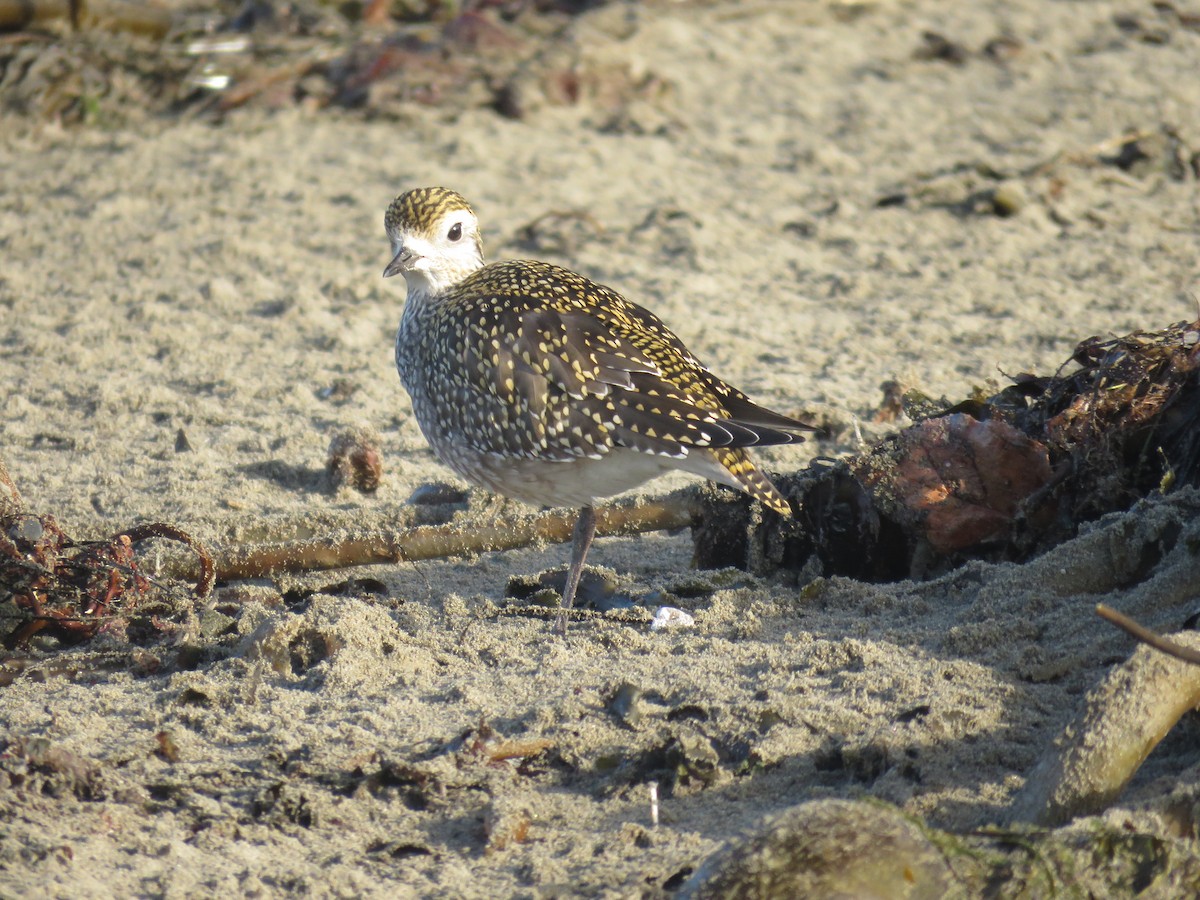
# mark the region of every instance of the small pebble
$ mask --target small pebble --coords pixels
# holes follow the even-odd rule
[[[444,482],[432,482],[417,487],[410,496],[407,503],[411,505],[433,505],[467,503],[467,491]]]
[[[1017,181],[1005,181],[996,187],[992,196],[992,203],[995,214],[1001,217],[1008,217],[1016,215],[1027,205],[1028,201],[1024,189]]]
[[[15,539],[30,545],[36,544],[43,536],[45,532],[41,521],[35,517],[28,517],[21,520],[21,522],[10,529],[10,535]]]
[[[649,628],[655,631],[668,628],[691,627],[695,624],[694,617],[682,610],[674,607],[663,606],[657,609]]]
[[[961,44],[950,39],[939,33],[931,31],[925,31],[922,35],[922,45],[912,54],[915,59],[926,61],[938,61],[945,62],[958,66],[964,65],[970,56],[969,51]]]
[[[232,617],[211,609],[200,614],[199,619],[200,634],[209,641],[214,641],[221,636],[231,631],[236,624],[236,620]]]
[[[1015,38],[1007,35],[1000,35],[986,42],[982,51],[984,56],[998,63],[1008,62],[1018,56],[1024,49],[1022,42]]]
[[[644,714],[641,702],[643,692],[636,686],[628,682],[624,682],[617,689],[608,705],[608,709],[622,724],[631,729],[637,730],[642,721]]]
[[[358,391],[358,384],[346,378],[337,378],[329,385],[318,390],[315,395],[320,399],[339,404],[346,402]]]

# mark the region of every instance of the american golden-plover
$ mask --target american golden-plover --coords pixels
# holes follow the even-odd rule
[[[408,295],[396,339],[396,363],[420,427],[436,456],[468,482],[533,505],[580,507],[556,630],[563,632],[596,526],[595,500],[630,489],[665,471],[678,468],[742,490],[782,515],[790,515],[789,504],[749,457],[745,447],[796,442],[813,426],[763,408],[710,372],[655,315],[583,276],[551,264],[525,260],[485,264],[478,220],[463,196],[450,189],[436,187],[411,190],[394,199],[386,212],[385,227],[394,255],[383,276],[404,275]]]

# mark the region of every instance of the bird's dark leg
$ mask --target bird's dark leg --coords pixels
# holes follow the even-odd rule
[[[571,559],[567,574],[558,617],[556,621],[555,632],[565,636],[568,617],[574,603],[575,596],[589,549],[596,532],[596,517],[594,507],[589,505],[582,508],[574,528]]]

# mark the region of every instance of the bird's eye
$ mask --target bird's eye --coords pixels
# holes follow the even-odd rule
[[[448,239],[452,241],[458,241],[462,235],[462,224],[457,222],[451,226],[448,233]]]

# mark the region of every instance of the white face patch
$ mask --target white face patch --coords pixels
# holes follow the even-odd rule
[[[478,224],[473,214],[466,210],[456,210],[446,214],[435,227],[434,233],[428,236],[431,243],[436,246],[447,260],[477,260],[482,264],[480,243],[478,239]]]
[[[413,256],[404,272],[410,295],[436,295],[446,290],[483,265],[477,222],[471,211],[458,209],[447,212],[430,226],[402,231],[393,236],[393,253],[404,249]]]

